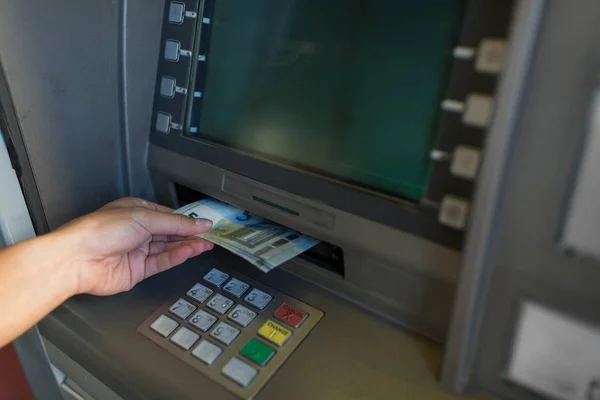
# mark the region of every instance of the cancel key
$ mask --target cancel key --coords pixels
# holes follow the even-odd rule
[[[304,321],[309,314],[286,303],[282,303],[279,308],[275,311],[274,316],[278,319],[295,328],[299,327]]]

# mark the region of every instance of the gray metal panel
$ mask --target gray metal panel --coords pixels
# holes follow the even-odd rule
[[[109,201],[126,194],[153,196],[145,166],[145,157],[150,118],[159,35],[154,29],[162,14],[163,1],[125,1],[62,0],[53,2],[39,1],[0,1],[0,55],[12,93],[18,118],[49,225],[52,229],[77,216],[90,211]]]
[[[498,222],[497,210],[500,205],[500,197],[506,184],[505,177],[510,160],[510,152],[524,88],[526,84],[532,54],[545,0],[520,0],[516,9],[509,42],[510,50],[496,102],[495,116],[490,129],[484,161],[479,176],[479,182],[468,233],[449,335],[446,344],[446,351],[441,379],[443,386],[450,390],[461,392],[465,389],[470,377],[477,337],[484,307],[485,289],[491,273],[489,254]]]
[[[509,398],[536,398],[527,391],[502,379],[503,372],[507,366],[520,303],[524,300],[530,300],[595,325],[600,323],[598,312],[600,269],[590,261],[577,259],[561,251],[558,241],[569,193],[573,187],[573,177],[580,155],[589,118],[590,103],[597,84],[600,67],[600,50],[598,46],[600,5],[597,0],[548,1],[521,111],[520,120],[514,131],[515,145],[507,177],[505,195],[500,198],[501,206],[498,217],[498,233],[489,264],[494,266],[483,314],[483,325],[476,345],[478,349],[471,383],[483,386]]]

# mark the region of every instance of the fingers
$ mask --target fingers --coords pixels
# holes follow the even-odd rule
[[[164,251],[148,256],[145,263],[145,278],[149,277],[178,265],[190,258],[198,255],[208,250],[212,249],[214,245],[210,242],[201,239],[199,240],[188,240],[176,243],[155,243],[155,250],[158,250],[159,246],[164,246],[165,251]]]
[[[181,246],[188,245],[197,245],[193,242],[204,242],[206,240],[196,237],[192,237],[190,238],[183,238],[185,239],[180,241],[166,242],[158,242],[154,241],[150,243],[148,255],[151,255],[164,252],[167,252]],[[212,249],[212,243],[207,241],[208,244],[204,247],[209,247],[205,249],[207,250]]]
[[[149,232],[153,235],[169,235],[185,237],[196,235],[208,232],[212,227],[212,222],[209,220],[197,218],[194,219],[180,214],[165,213],[142,208],[136,208],[130,212],[130,217]]]
[[[162,212],[167,212],[169,213],[173,211],[171,208],[154,203],[143,199],[132,197],[126,197],[114,201],[109,203],[102,207],[102,209],[128,208],[141,207],[155,211]]]
[[[196,236],[187,237],[172,235],[153,235],[152,241],[155,242],[169,242],[184,241],[182,240],[197,238]]]

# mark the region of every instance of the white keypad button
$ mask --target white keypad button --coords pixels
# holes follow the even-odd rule
[[[237,305],[228,316],[228,319],[243,327],[247,327],[254,319],[257,315],[257,313],[241,305]]]
[[[464,230],[467,224],[469,208],[470,204],[468,200],[453,196],[447,195],[443,198],[438,216],[438,220],[441,224],[460,230]]]
[[[494,107],[494,102],[491,96],[480,94],[472,93],[474,94],[469,94],[466,100],[462,119],[464,124],[476,127],[484,128],[488,126],[491,118]]]
[[[185,320],[197,307],[185,300],[180,298],[177,302],[170,307],[169,311],[180,318]]]
[[[162,314],[158,319],[151,324],[151,329],[162,336],[165,337],[172,333],[179,324],[172,319]]]
[[[222,373],[229,378],[243,387],[248,387],[250,384],[258,374],[258,370],[254,368],[237,358],[233,358],[222,368]]]
[[[257,308],[261,310],[265,308],[273,298],[272,296],[260,290],[255,288],[246,296],[244,300],[248,303]]]
[[[501,72],[505,63],[507,52],[507,46],[506,41],[497,39],[487,38],[480,42],[477,53],[477,59],[475,65],[475,69],[477,72],[491,74],[497,74]]]
[[[208,365],[211,365],[219,356],[222,352],[221,348],[206,340],[202,340],[196,348],[192,351],[192,355],[199,359]]]
[[[239,299],[248,289],[249,289],[250,285],[246,283],[235,278],[233,278],[228,282],[227,282],[223,288],[223,290]]]
[[[213,290],[199,283],[197,283],[185,294],[200,303],[204,303],[214,292]]]
[[[185,350],[189,350],[192,346],[199,338],[200,336],[192,331],[184,327],[182,327],[172,336],[171,341],[181,348]]]
[[[471,180],[476,178],[479,167],[481,153],[479,149],[468,146],[460,145],[455,148],[450,169],[451,174],[458,177]]]
[[[203,279],[208,282],[217,287],[220,287],[229,277],[229,275],[215,268],[214,268],[206,274]]]
[[[226,323],[220,322],[213,330],[209,335],[225,345],[231,344],[240,333],[240,330]]]
[[[226,313],[231,307],[234,303],[234,301],[220,294],[216,294],[207,304],[207,307],[222,315]]]
[[[214,316],[203,310],[200,310],[190,318],[189,323],[201,331],[204,332],[208,331],[214,324],[218,319],[218,318]]]

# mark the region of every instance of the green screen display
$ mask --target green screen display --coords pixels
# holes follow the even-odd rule
[[[440,102],[445,91],[453,47],[457,38],[464,5],[464,0],[216,0],[212,19],[207,69],[201,103],[192,106],[192,120],[198,124],[195,135],[303,169],[418,201],[426,191],[429,169],[429,154],[434,142]]]

